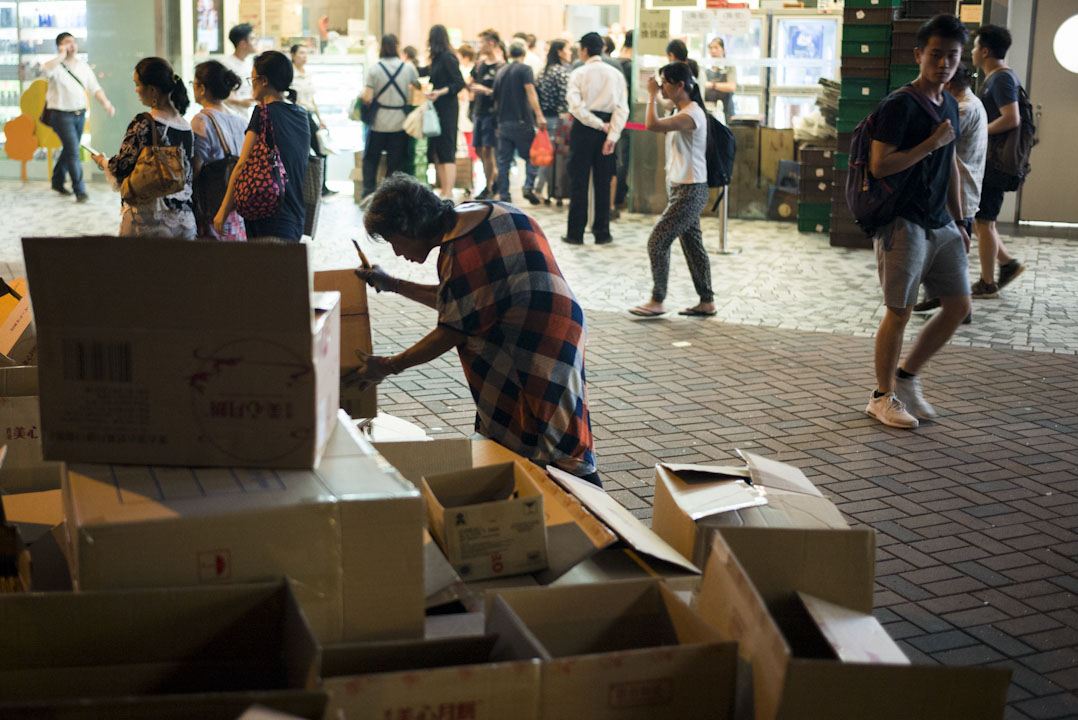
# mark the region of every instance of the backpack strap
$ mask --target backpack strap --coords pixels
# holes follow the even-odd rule
[[[938,108],[924,95],[909,84],[899,88],[895,93],[901,93],[912,97],[929,115],[937,125],[941,122]]]

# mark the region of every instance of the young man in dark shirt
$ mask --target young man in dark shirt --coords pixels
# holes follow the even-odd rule
[[[968,261],[969,235],[954,220],[961,220],[960,184],[954,144],[959,123],[958,104],[943,88],[958,68],[968,33],[957,17],[941,14],[926,22],[918,33],[915,54],[921,73],[910,85],[935,108],[939,123],[917,99],[906,93],[893,93],[881,103],[870,152],[869,170],[877,179],[894,177],[893,184],[902,185],[894,219],[877,232],[874,241],[886,312],[875,337],[875,364],[877,384],[865,412],[892,427],[917,428],[919,418],[935,418],[935,411],[923,398],[917,372],[945,344],[970,311]],[[941,299],[941,311],[926,324],[904,362],[899,366],[904,331],[922,281],[930,294]]]
[[[500,45],[500,37],[496,30],[488,29],[480,33],[479,59],[472,68],[469,89],[472,95],[473,146],[482,164],[486,186],[475,198],[481,200],[493,198],[496,179],[495,151],[497,146],[496,123],[494,112],[493,87],[497,72],[504,65],[496,58]]]
[[[494,82],[493,93],[497,126],[497,178],[496,192],[498,199],[504,202],[511,202],[509,182],[514,153],[519,154],[527,163],[530,153],[530,148],[536,134],[536,125],[540,129],[545,128],[545,118],[539,105],[532,70],[524,61],[526,50],[524,45],[514,42],[509,48],[510,62],[499,69]],[[541,200],[534,194],[533,187],[538,168],[528,161],[522,195],[533,204],[540,204]]]
[[[990,147],[994,142],[1004,142],[1007,132],[1018,132],[1021,121],[1018,104],[1018,80],[1004,60],[1012,41],[1009,31],[1001,26],[985,25],[974,31],[973,62],[986,78],[981,97],[987,115]],[[997,230],[996,223],[1004,198],[1004,188],[993,180],[991,169],[986,167],[979,209],[975,218],[981,274],[972,291],[973,298],[997,298],[1000,290],[1025,270],[1024,266],[1007,251]],[[999,280],[995,280],[995,266],[998,259],[999,265]]]

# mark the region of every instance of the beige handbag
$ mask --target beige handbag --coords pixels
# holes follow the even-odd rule
[[[423,124],[423,114],[428,103],[424,103],[412,110],[406,117],[403,126],[404,131],[410,136],[416,139],[421,139],[424,137]]]
[[[142,147],[131,174],[122,181],[120,191],[124,200],[130,204],[141,204],[157,198],[181,192],[186,187],[187,161],[182,146],[160,146],[155,121],[149,113],[143,113],[138,117],[144,117],[149,121],[153,145]]]

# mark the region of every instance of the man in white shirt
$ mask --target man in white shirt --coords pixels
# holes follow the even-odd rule
[[[88,199],[79,158],[79,149],[89,104],[87,95],[92,94],[102,105],[111,118],[116,111],[105,95],[89,65],[77,58],[78,48],[76,39],[70,33],[62,32],[56,38],[58,55],[44,64],[45,74],[48,80],[46,103],[49,125],[61,139],[62,150],[52,173],[52,189],[63,195],[71,194],[64,186],[66,175],[70,175],[77,202],[82,203]]]
[[[620,71],[602,61],[603,42],[598,33],[589,32],[580,39],[580,54],[583,64],[570,74],[567,95],[568,110],[574,119],[570,133],[570,149],[568,166],[571,188],[567,234],[561,239],[568,244],[581,244],[588,219],[588,187],[590,178],[594,175],[595,214],[592,230],[597,245],[612,242],[609,228],[611,180],[615,172],[614,149],[629,115],[625,77]]]
[[[535,52],[537,41],[536,35],[529,33],[519,32],[513,35],[514,41],[519,40],[526,48],[525,55],[522,62],[527,65],[532,69],[534,78],[538,78],[543,70],[545,62]]]
[[[241,117],[249,118],[256,102],[253,97],[250,79],[253,67],[254,53],[254,46],[252,40],[254,27],[246,22],[232,28],[229,33],[229,40],[234,46],[235,50],[234,54],[225,56],[222,61],[226,67],[240,77],[241,84],[223,104],[228,111]]]

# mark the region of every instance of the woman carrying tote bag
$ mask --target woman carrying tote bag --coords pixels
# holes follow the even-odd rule
[[[247,121],[224,110],[222,102],[243,83],[239,77],[218,61],[207,61],[196,66],[193,87],[195,101],[202,106],[201,112],[192,118],[191,124],[194,135],[194,160],[193,164],[195,211],[199,237],[213,238],[226,241],[245,241],[246,237],[244,222],[237,212],[231,212],[226,219],[223,233],[217,234],[213,227],[213,219],[223,200],[243,142]]]
[[[310,144],[309,122],[306,110],[294,103],[295,91],[290,88],[293,77],[292,63],[283,53],[268,50],[255,59],[250,80],[253,96],[258,102],[248,126],[240,158],[232,175],[225,198],[214,219],[216,233],[223,233],[225,221],[232,210],[237,209],[243,217],[248,238],[274,238],[286,241],[299,242],[303,234],[306,211],[303,194]]]

